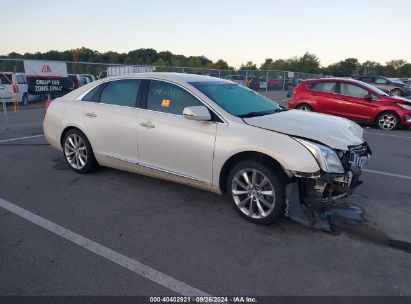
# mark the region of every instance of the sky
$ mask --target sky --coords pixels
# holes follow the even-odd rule
[[[67,1],[45,0],[22,0],[18,1],[0,0],[1,31],[0,42],[0,54],[19,53],[54,50],[60,51],[84,46],[102,52],[109,51],[126,52],[140,48],[152,48],[158,51],[168,50],[174,53],[189,56],[203,55],[214,61],[224,59],[232,66],[237,67],[250,60],[260,65],[267,58],[279,59],[302,55],[306,52],[314,53],[319,57],[323,66],[351,57],[358,58],[360,62],[371,60],[383,63],[393,59],[404,59],[411,63],[411,0],[386,1],[382,0],[262,0],[255,1],[235,0],[155,0],[151,1],[125,0],[73,0]]]

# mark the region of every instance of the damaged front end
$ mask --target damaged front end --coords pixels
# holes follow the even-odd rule
[[[285,187],[286,195],[286,208],[285,215],[295,221],[308,226],[329,231],[332,229],[330,219],[332,216],[332,208],[336,206],[337,200],[345,197],[353,192],[353,190],[361,184],[360,177],[362,168],[368,161],[372,153],[366,142],[357,146],[350,146],[347,151],[334,151],[341,164],[338,173],[329,173],[324,171],[324,165],[319,161],[321,170],[313,174],[309,174],[298,172],[288,172],[290,179],[290,183]],[[313,152],[313,156],[318,160],[318,156]],[[308,141],[301,141],[305,146]]]

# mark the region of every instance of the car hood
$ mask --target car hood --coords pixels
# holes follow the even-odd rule
[[[249,118],[244,118],[244,121],[249,125],[298,137],[315,140],[332,148],[340,150],[348,150],[348,146],[359,145],[363,143],[363,129],[355,123],[346,119],[329,115],[302,111],[300,110],[287,110],[289,111],[278,112],[270,115],[260,116]]]
[[[392,84],[400,87],[408,87],[405,83],[399,82],[392,82]]]
[[[399,103],[397,102],[404,103],[411,105],[411,100],[404,97],[398,96],[392,95],[394,96],[386,96],[385,98],[390,101],[392,102]]]

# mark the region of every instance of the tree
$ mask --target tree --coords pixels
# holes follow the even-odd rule
[[[318,57],[316,55],[306,52],[303,56],[297,59],[297,68],[295,71],[299,72],[310,73],[318,73],[320,69],[320,61]]]
[[[264,62],[260,66],[260,70],[270,70],[273,64],[273,59],[269,58],[266,58]]]
[[[219,59],[219,60],[214,63],[208,66],[213,69],[229,70],[230,68],[227,62],[222,59]]]
[[[324,74],[325,74],[342,77],[350,77],[359,73],[360,64],[356,58],[348,58],[344,60],[334,64],[328,66],[327,68],[323,69]]]
[[[384,65],[383,67],[380,63],[373,61],[367,61],[362,64],[361,65],[359,69],[359,74],[364,75],[375,76],[379,76],[384,75]]]
[[[406,61],[401,59],[396,59],[398,60],[392,60],[386,63],[385,70],[385,75],[387,75],[389,77],[401,77],[401,68],[408,63]]]
[[[257,65],[252,62],[253,61],[249,61],[244,65],[243,63],[240,67],[240,70],[258,70]]]
[[[411,64],[409,63],[407,63],[403,65],[399,68],[398,72],[399,70],[399,77],[410,77],[411,75]]]

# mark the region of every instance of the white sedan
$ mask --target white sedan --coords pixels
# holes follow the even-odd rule
[[[44,133],[49,143],[64,153],[64,157],[72,169],[79,173],[87,173],[100,165],[157,177],[227,195],[239,213],[248,220],[260,224],[272,223],[284,214],[307,225],[316,225],[321,217],[321,212],[333,201],[344,196],[359,184],[360,170],[372,152],[364,141],[362,128],[348,120],[328,115],[292,110],[288,111],[265,97],[237,83],[207,76],[170,73],[142,73],[106,78],[89,84],[51,102],[48,106],[44,121]]]

